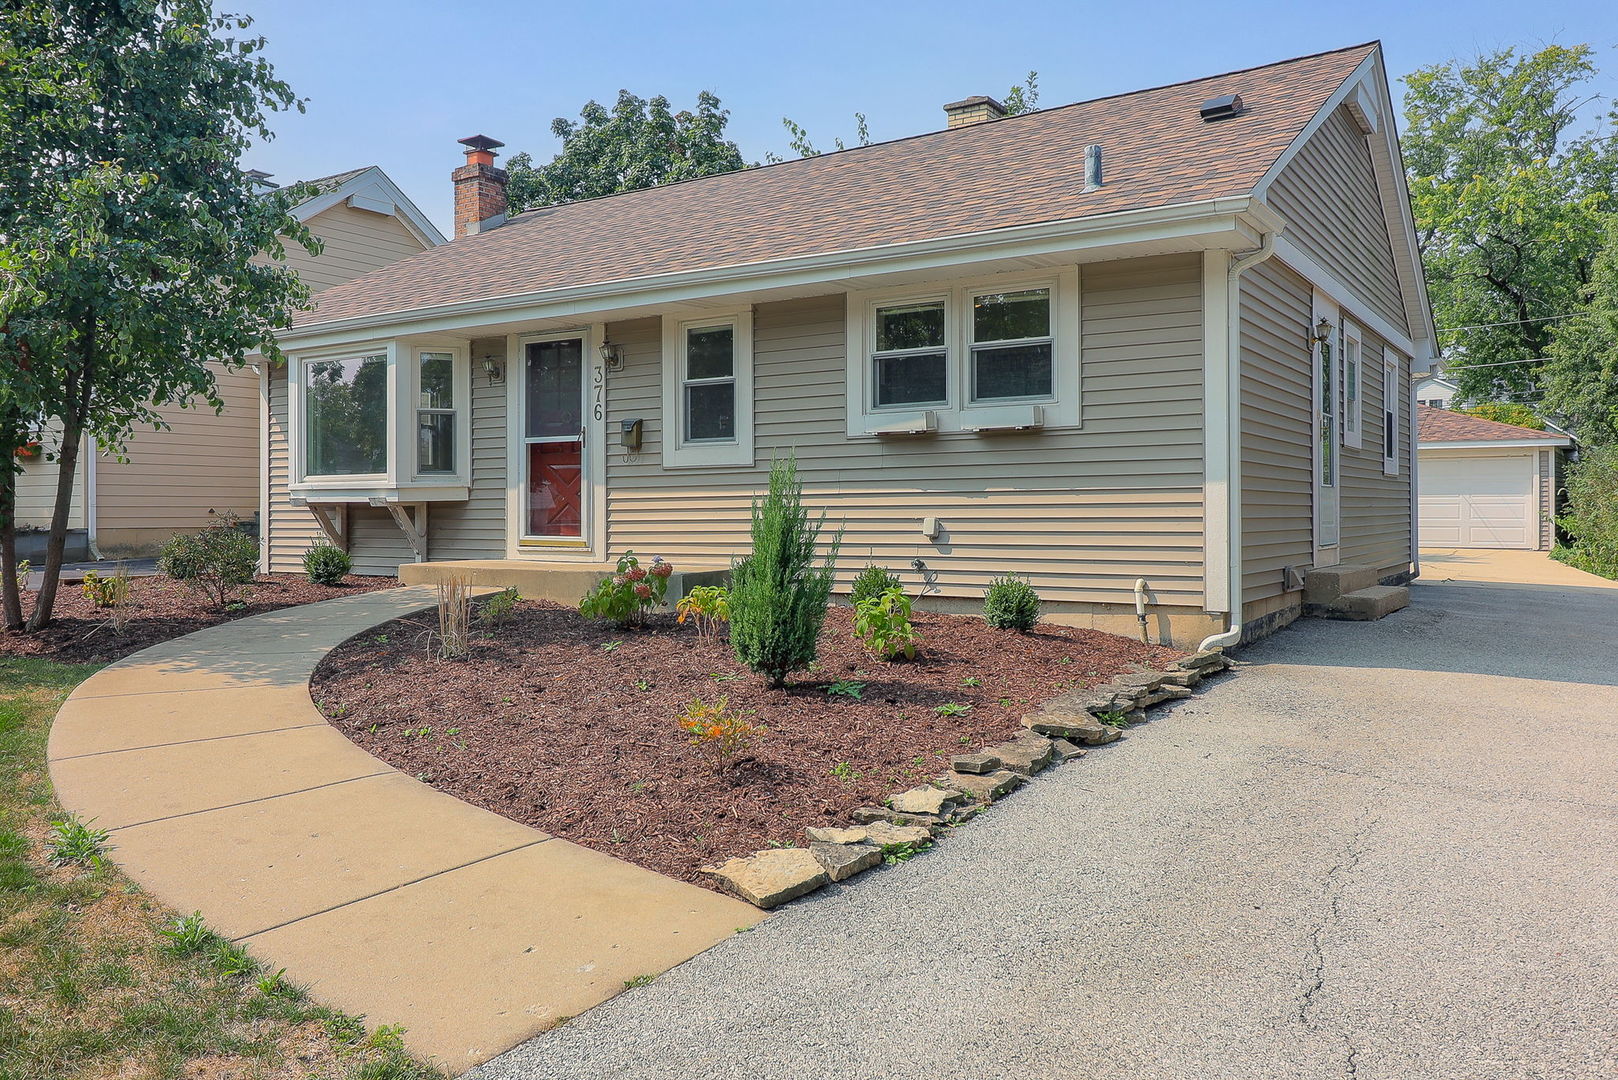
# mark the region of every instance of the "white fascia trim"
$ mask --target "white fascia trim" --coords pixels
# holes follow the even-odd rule
[[[1282,236],[1275,241],[1276,258],[1296,271],[1318,291],[1326,296],[1350,319],[1373,330],[1387,343],[1413,359],[1427,354],[1414,343],[1405,332],[1394,326],[1358,298],[1348,285]]]
[[[1184,241],[1188,250],[1197,248],[1252,249],[1279,220],[1274,213],[1246,196],[1240,196],[919,241],[762,262],[664,274],[438,306],[379,313],[283,331],[278,340],[307,347],[342,343],[386,329],[389,334],[466,330],[494,321],[524,321],[589,315],[622,307],[683,302],[749,290],[838,282],[867,275],[967,266],[973,263],[1164,240]]]
[[[1418,451],[1435,450],[1472,450],[1485,451],[1497,449],[1518,449],[1527,448],[1544,449],[1571,446],[1571,439],[1558,437],[1545,439],[1453,441],[1418,441]]]
[[[433,247],[448,243],[447,239],[387,175],[380,167],[373,165],[336,188],[296,205],[290,213],[301,222],[306,222],[321,213],[371,188],[380,188],[386,200],[391,201],[399,219],[425,247]]]
[[[1429,353],[1407,348],[1406,353],[1416,359],[1436,355],[1436,335],[1397,134],[1381,49],[1377,47],[1345,80],[1254,187],[1252,197],[1266,202],[1269,187],[1342,104],[1349,101],[1361,112],[1371,105],[1381,114],[1379,128],[1368,136],[1391,241],[1402,237],[1406,250],[1406,259],[1395,258],[1406,294],[1404,298],[1414,333],[1428,343]]]

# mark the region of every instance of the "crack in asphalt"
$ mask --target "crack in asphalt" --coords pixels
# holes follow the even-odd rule
[[[1375,825],[1367,813],[1347,842],[1344,853],[1326,874],[1324,896],[1326,902],[1324,915],[1310,930],[1308,938],[1308,964],[1298,1010],[1298,1020],[1307,1028],[1314,1031],[1323,1030],[1314,1017],[1318,1007],[1318,998],[1325,986],[1325,961],[1323,939],[1328,929],[1341,921],[1344,881],[1357,867],[1367,852],[1367,835]],[[1336,1031],[1344,1044],[1346,1054],[1345,1075],[1351,1079],[1357,1077],[1359,1052],[1348,1031]]]
[[[1356,778],[1409,789],[1438,791],[1483,802],[1507,802],[1512,801],[1540,804],[1569,806],[1606,815],[1618,814],[1618,807],[1575,798],[1507,791],[1486,792],[1447,783],[1410,777],[1400,777],[1352,769],[1282,753],[1272,755],[1271,761],[1317,770],[1335,775]]]

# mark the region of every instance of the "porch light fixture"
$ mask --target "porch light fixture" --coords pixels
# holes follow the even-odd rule
[[[1333,327],[1329,320],[1322,316],[1315,328],[1315,332],[1312,340],[1316,343],[1323,344],[1330,340],[1331,334]]]
[[[482,368],[490,383],[496,385],[502,384],[504,380],[504,367],[502,361],[492,353],[482,358]]]
[[[624,363],[624,350],[622,345],[612,343],[604,338],[599,348],[599,354],[607,371],[622,371]]]

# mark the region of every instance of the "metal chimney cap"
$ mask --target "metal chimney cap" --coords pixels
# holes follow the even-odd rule
[[[1199,114],[1202,120],[1209,121],[1224,119],[1238,115],[1243,111],[1243,102],[1241,96],[1236,94],[1231,94],[1214,98],[1204,102],[1199,109]]]
[[[458,142],[472,150],[483,151],[490,151],[504,146],[504,143],[484,135],[480,134],[458,140]]]

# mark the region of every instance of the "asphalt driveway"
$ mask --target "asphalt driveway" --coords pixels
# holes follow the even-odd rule
[[[794,904],[763,925],[489,1063],[477,1078],[1056,1078],[1445,1078],[1610,1077],[1618,1074],[1618,590],[1500,583],[1416,585],[1413,608],[1375,624],[1308,622],[1244,652],[1242,674],[1082,761],[1058,768],[928,855]]]

